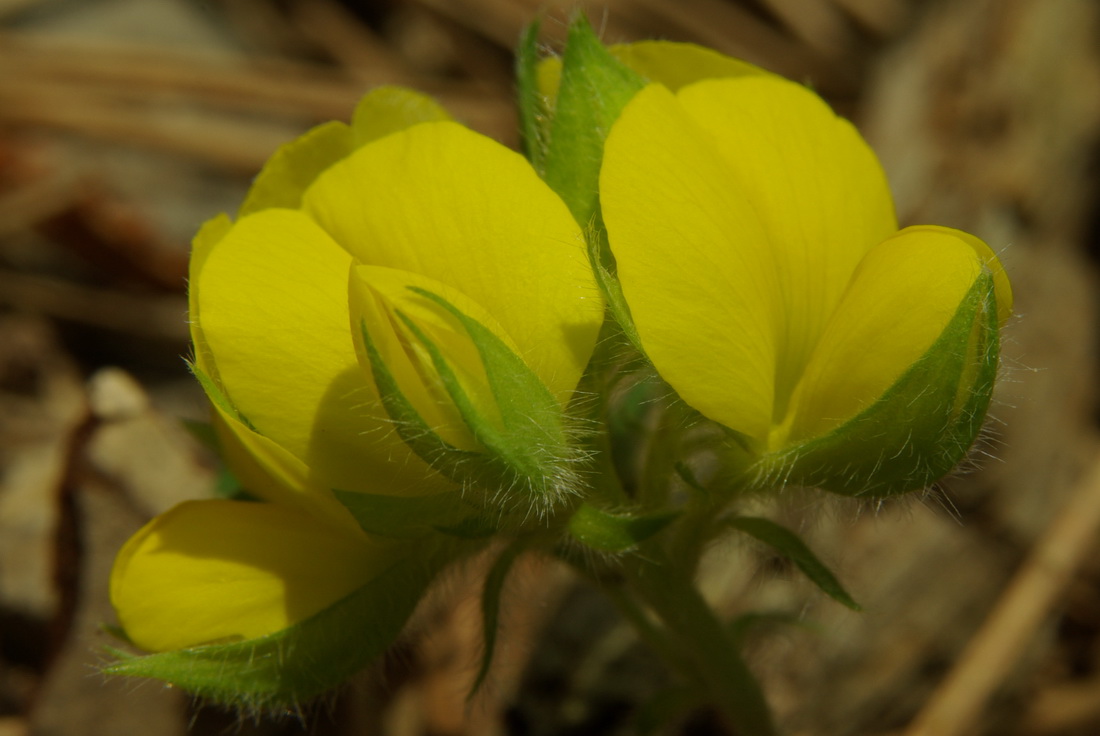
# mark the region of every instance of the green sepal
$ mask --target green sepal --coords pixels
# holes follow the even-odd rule
[[[364,323],[360,327],[366,353],[383,406],[394,423],[395,429],[408,447],[433,468],[447,477],[461,484],[467,479],[470,474],[483,465],[482,456],[477,453],[456,448],[442,439],[432,430],[405,396],[381,356]],[[354,515],[356,509],[349,509]]]
[[[888,496],[923,488],[950,472],[962,459],[980,432],[994,387],[999,357],[999,327],[992,274],[981,273],[934,344],[872,406],[830,433],[764,457],[755,468],[763,484],[776,479],[820,488],[843,495],[870,497]]]
[[[188,361],[187,365],[190,371],[197,379],[210,401],[227,415],[239,421],[248,428],[255,431],[254,427],[237,409],[213,379],[198,367],[197,363]]]
[[[603,296],[612,319],[619,325],[623,334],[637,351],[644,355],[644,351],[629,307],[617,276],[616,262],[610,248],[606,231],[602,223],[586,234],[586,245],[589,259],[598,286]]]
[[[798,535],[782,526],[765,518],[753,517],[733,517],[726,522],[732,528],[745,533],[766,544],[790,560],[814,583],[827,595],[851,609],[857,611],[863,610],[848,593],[829,569],[811,551]]]
[[[561,197],[582,227],[593,225],[599,210],[598,197],[598,181],[606,135],[626,104],[646,84],[645,79],[616,59],[602,44],[584,16],[579,13],[570,25],[566,45],[563,52],[561,78],[550,128],[549,148],[547,152],[545,180]]]
[[[382,654],[397,636],[439,569],[453,556],[453,550],[435,544],[401,561],[337,603],[311,617],[278,632],[250,640],[197,647],[140,656],[113,649],[109,650],[118,660],[102,668],[105,674],[158,679],[179,687],[196,696],[253,712],[294,709],[304,702],[334,688]]]
[[[521,140],[523,152],[537,172],[541,175],[545,172],[545,161],[548,135],[547,128],[549,117],[546,99],[539,89],[537,79],[538,53],[537,39],[540,26],[539,21],[534,21],[526,27],[521,37],[516,53],[516,72]]]
[[[520,537],[507,546],[497,558],[487,574],[482,592],[483,648],[480,667],[467,696],[468,700],[473,698],[484,682],[492,663],[498,629],[501,597],[505,581],[517,558],[528,546],[529,542],[528,538]]]
[[[473,478],[494,487],[509,489],[517,479],[530,494],[529,501],[540,499],[556,502],[562,494],[575,491],[576,482],[572,465],[574,453],[568,439],[563,411],[554,396],[533,371],[496,334],[437,294],[410,286],[411,291],[432,301],[453,316],[463,328],[477,350],[500,417],[500,426],[484,415],[469,398],[443,353],[414,322],[399,312],[398,316],[427,350],[442,384],[477,441],[486,448],[485,458],[498,470],[487,477]]]
[[[603,552],[618,553],[630,550],[660,532],[679,516],[680,512],[663,512],[641,515],[611,514],[586,503],[582,503],[569,520],[568,529],[573,538],[589,547]]]
[[[617,59],[603,46],[583,14],[578,14],[571,23],[562,59],[561,81],[556,95],[543,168],[544,179],[567,205],[579,225],[585,229],[590,263],[611,314],[633,345],[640,350],[641,343],[616,276],[615,261],[608,244],[600,212],[598,190],[604,143],[609,130],[631,98],[646,85],[646,80]],[[531,68],[524,83],[530,86],[532,95],[538,95],[534,63],[527,61]]]
[[[468,518],[477,516],[481,512],[457,491],[421,496],[392,496],[334,489],[333,494],[349,511],[366,533],[374,535],[399,538],[420,536],[446,526],[458,526]]]

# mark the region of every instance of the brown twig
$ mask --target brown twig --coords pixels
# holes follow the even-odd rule
[[[1048,615],[1088,552],[1095,547],[1100,526],[1100,458],[1083,477],[1069,501],[1036,543],[1029,557],[1006,589],[981,628],[971,641],[954,667],[904,734],[908,736],[956,736],[970,733],[986,702],[1009,673],[1039,626]]]
[[[462,122],[509,143],[514,121],[510,99],[480,87],[405,76],[395,79],[382,67],[353,79],[343,72],[310,65],[276,60],[246,60],[132,46],[122,47],[31,38],[25,35],[0,33],[0,123],[58,127],[96,136],[133,141],[194,155],[252,172],[288,134],[269,121],[273,114],[300,129],[312,121],[348,118],[356,102],[372,85],[408,83],[436,97]]]
[[[165,295],[142,296],[129,293],[78,285],[46,277],[30,275],[0,268],[0,304],[10,305],[23,310],[134,335],[183,343],[188,339],[189,333],[186,321],[186,300],[183,296]]]

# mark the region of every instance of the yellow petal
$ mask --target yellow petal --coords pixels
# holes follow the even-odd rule
[[[735,430],[763,442],[771,420],[775,380],[777,320],[780,314],[779,284],[769,239],[747,189],[719,154],[715,145],[662,85],[649,85],[630,102],[607,138],[600,182],[602,210],[622,287],[646,352],[662,376],[697,410]]]
[[[547,98],[551,110],[552,109],[561,83],[562,65],[562,57],[551,55],[540,60],[536,67],[536,85],[540,93]]]
[[[749,63],[694,44],[663,41],[643,41],[634,43],[608,46],[609,52],[628,67],[650,81],[659,83],[675,91],[688,84],[707,79],[771,74],[761,68]],[[552,108],[560,86],[562,66],[562,59],[558,56],[548,56],[541,60],[536,68],[536,83],[540,93],[547,97]]]
[[[977,237],[967,232],[947,227],[930,225],[921,225],[906,228],[906,232],[918,232],[939,233],[951,235],[960,239],[975,251],[984,265],[993,276],[995,296],[997,304],[998,320],[1002,326],[1007,320],[1013,311],[1013,295],[1010,282],[1002,264],[988,244]]]
[[[381,87],[365,95],[357,105],[351,127],[341,122],[333,121],[317,126],[279,149],[267,162],[253,183],[239,213],[240,217],[268,208],[298,208],[302,194],[321,172],[365,143],[420,122],[449,119],[448,113],[432,99],[415,92],[397,87]]]
[[[252,430],[213,403],[213,424],[217,435],[222,458],[242,486],[254,496],[273,503],[298,508],[356,532],[360,527],[350,513],[327,488],[318,487],[310,481],[308,469],[303,462],[271,440]]]
[[[368,144],[319,178],[304,197],[305,208],[339,243],[363,263],[416,273],[455,287],[494,316],[519,346],[521,356],[563,403],[573,391],[592,351],[603,313],[603,304],[589,267],[582,234],[567,209],[520,155],[455,123],[424,123]]]
[[[790,423],[772,438],[773,448],[825,434],[868,407],[929,349],[947,325],[985,265],[970,243],[947,229],[907,228],[871,250],[860,264],[811,359],[792,405]]]
[[[888,185],[876,157],[851,124],[835,115],[820,98],[802,86],[773,75],[701,82],[684,88],[677,98],[715,146],[761,222],[777,266],[783,302],[785,328],[776,336],[780,358],[776,379],[776,417],[785,413],[787,401],[852,273],[866,252],[898,229]]]
[[[443,439],[459,449],[476,450],[480,448],[443,385],[423,344],[398,317],[399,313],[412,320],[444,354],[468,396],[483,416],[500,425],[500,416],[478,350],[454,316],[432,301],[409,290],[410,286],[426,290],[444,298],[463,313],[481,323],[514,350],[519,350],[494,318],[462,292],[425,276],[379,266],[354,266],[351,273],[349,292],[353,329],[361,363],[368,372],[371,368],[359,325],[364,324],[381,356],[403,393],[424,420]]]
[[[386,547],[294,509],[271,504],[210,500],[186,502],[155,518],[128,541],[116,559],[111,578],[111,599],[121,624],[134,644],[149,651],[165,651],[220,641],[255,638],[281,630],[324,609],[360,587],[396,561]]]
[[[195,365],[220,386],[220,379],[213,356],[207,343],[200,324],[198,290],[200,275],[210,252],[231,229],[232,223],[227,215],[222,214],[204,223],[192,241],[192,249],[189,263],[188,316],[194,352]]]
[[[370,376],[360,369],[349,327],[347,280],[352,257],[306,216],[298,211],[271,209],[241,219],[208,256],[199,278],[198,295],[202,330],[215,357],[228,398],[254,428],[301,460],[309,469],[311,482],[322,487],[396,494],[427,493],[441,490],[442,480],[408,450],[390,426]]]
[[[331,121],[313,128],[295,140],[282,146],[266,163],[255,179],[239,212],[240,217],[268,208],[297,208],[300,204],[302,194],[319,173],[353,150],[353,135],[350,127],[341,122]]]
[[[706,79],[739,77],[753,75],[770,75],[770,73],[750,63],[724,55],[713,50],[693,44],[662,41],[645,41],[636,43],[610,46],[609,51],[627,66],[650,81],[661,83],[674,92],[686,85]]]
[[[356,147],[422,122],[449,120],[450,114],[433,99],[409,89],[391,86],[384,86],[372,90],[359,101],[353,116],[352,127]]]

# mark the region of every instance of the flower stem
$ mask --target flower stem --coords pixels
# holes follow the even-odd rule
[[[634,593],[652,609],[684,656],[669,663],[691,670],[682,673],[704,690],[710,703],[741,736],[771,736],[775,733],[769,709],[759,686],[724,627],[696,588],[691,578],[660,559],[647,554],[645,558],[636,557],[626,563],[628,584]]]

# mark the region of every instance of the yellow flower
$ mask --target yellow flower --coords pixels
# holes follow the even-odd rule
[[[401,440],[382,406],[369,364],[356,346],[363,323],[384,333],[395,308],[430,311],[407,287],[423,287],[485,314],[563,406],[570,399],[591,352],[604,310],[588,266],[582,234],[564,205],[519,155],[451,121],[420,123],[355,146],[353,129],[333,123],[317,129],[272,161],[252,191],[276,193],[277,197],[251,196],[238,223],[209,225],[196,241],[191,276],[193,333],[197,363],[251,427],[305,464],[311,481],[320,487],[398,495],[423,494],[447,486]],[[477,442],[443,402],[428,370],[395,324],[389,334],[375,334],[375,341],[399,385],[430,427],[459,447],[472,448]],[[376,92],[361,105],[355,121],[370,121],[379,103]],[[469,354],[457,346],[451,358],[476,376]]]
[[[852,126],[806,88],[751,67],[723,72],[713,53],[665,44],[648,46],[646,74],[672,85],[650,84],[630,101],[608,135],[600,178],[602,212],[622,288],[643,347],[658,371],[689,405],[733,431],[754,456],[801,464],[792,475],[845,493],[898,492],[932,481],[921,462],[878,487],[870,472],[892,456],[937,456],[946,452],[932,437],[906,435],[906,422],[922,422],[900,406],[923,392],[951,397],[933,408],[948,429],[965,420],[963,451],[974,438],[972,414],[984,414],[991,379],[979,386],[966,384],[989,372],[973,369],[991,354],[996,366],[996,318],[991,329],[983,317],[993,310],[1002,323],[1011,310],[1011,288],[989,246],[969,234],[943,227],[898,228],[886,180],[873,153]],[[853,439],[872,409],[944,337],[957,314],[967,310],[957,340],[939,347],[954,354],[985,347],[968,365],[894,400],[890,422],[878,415],[875,422],[901,428],[901,441]],[[830,471],[816,474],[808,469],[806,455],[831,436]],[[848,449],[838,449],[837,437],[848,431]],[[865,463],[867,473],[842,466]],[[975,403],[968,400],[969,392],[985,392]]]
[[[409,332],[431,336],[479,410],[491,417],[495,409],[477,350],[452,314],[422,294],[434,294],[479,323],[518,356],[562,408],[570,400],[593,349],[604,309],[589,268],[582,233],[565,206],[518,154],[453,122],[432,101],[405,90],[381,89],[363,99],[351,126],[328,122],[280,150],[259,175],[235,223],[223,215],[207,223],[195,238],[190,277],[190,311],[196,370],[216,408],[215,423],[226,459],[249,492],[266,502],[198,501],[178,507],[150,522],[120,552],[112,576],[112,599],[131,641],[147,650],[166,651],[215,641],[255,639],[300,623],[374,580],[410,554],[406,546],[369,537],[332,491],[378,496],[419,497],[457,488],[407,446],[388,415],[362,342],[369,331],[393,379],[430,429],[459,450],[476,450],[480,443],[452,405],[423,347]]]

